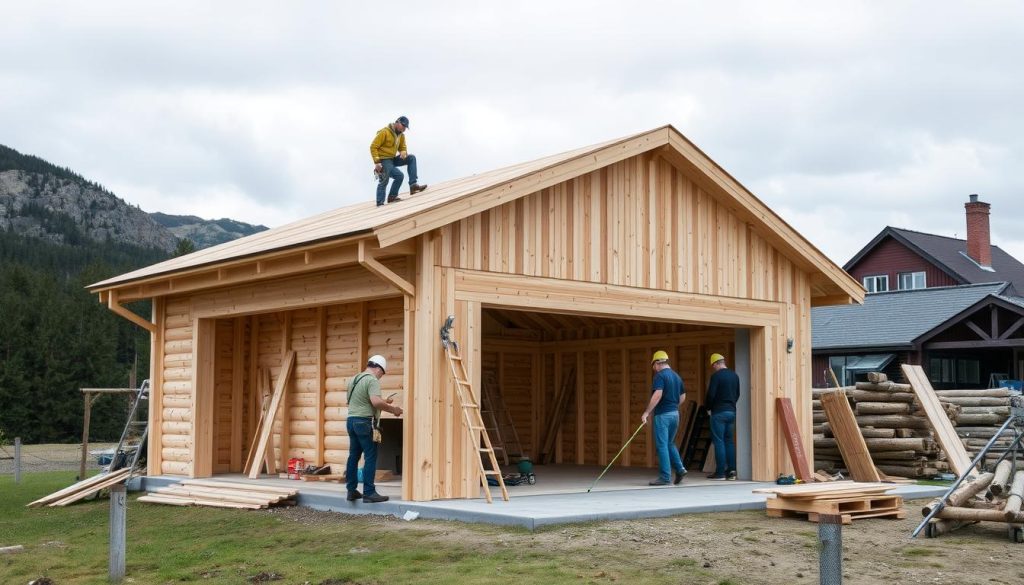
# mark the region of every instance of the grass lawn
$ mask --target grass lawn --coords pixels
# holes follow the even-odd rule
[[[612,542],[590,543],[584,546],[547,546],[558,537],[558,528],[550,529],[546,538],[519,529],[417,520],[410,523],[391,518],[350,516],[297,509],[252,512],[207,508],[185,508],[138,503],[135,494],[129,496],[127,567],[127,583],[243,583],[332,584],[435,583],[439,584],[512,583],[725,583],[690,559],[672,561],[628,553]],[[0,584],[23,584],[46,575],[57,585],[107,583],[109,501],[104,498],[60,508],[26,508],[24,504],[73,483],[73,472],[47,472],[23,475],[21,485],[15,485],[11,476],[0,476],[0,546],[24,545],[25,552],[0,556]]]

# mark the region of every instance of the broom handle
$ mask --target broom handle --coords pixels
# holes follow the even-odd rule
[[[588,490],[588,494],[596,484],[610,468],[629,444],[632,442],[642,428],[645,426],[646,422],[642,422],[636,429],[631,437],[626,442],[612,460],[593,483]]]

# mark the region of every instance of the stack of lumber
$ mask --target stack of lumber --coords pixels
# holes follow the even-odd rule
[[[276,505],[295,505],[295,497],[298,493],[297,489],[275,487],[250,483],[236,483],[196,479],[186,480],[174,485],[154,490],[138,500],[143,502],[182,506],[190,505],[244,509],[257,509],[266,508]]]
[[[125,481],[131,473],[129,469],[125,468],[111,473],[97,475],[86,479],[28,504],[27,507],[39,507],[45,505],[51,507],[62,507],[86,498],[102,489],[108,488]]]
[[[945,503],[926,528],[926,536],[935,537],[949,532],[967,524],[983,521],[1005,523],[1016,540],[1020,541],[1024,516],[1021,507],[1024,496],[1024,470],[1019,470],[1013,473],[1013,464],[1006,459],[996,466],[995,472],[986,473],[963,483],[951,494]],[[922,509],[922,516],[928,516],[934,508],[940,505],[942,499],[935,499]]]
[[[937,390],[936,393],[942,401],[955,403],[961,406],[961,414],[957,420],[956,431],[972,459],[999,430],[1010,414],[1009,405],[1010,390],[1005,388],[992,389]],[[994,444],[988,455],[998,458],[1009,446],[1013,438],[1013,431],[1008,429]]]
[[[766,502],[767,512],[770,517],[800,517],[817,523],[821,514],[841,516],[843,524],[850,524],[853,520],[869,518],[883,518],[900,519],[905,517],[902,497],[897,495],[887,495],[886,492],[895,488],[890,484],[841,481],[824,484],[817,483],[753,489],[754,493],[771,494]]]
[[[815,417],[818,430],[814,437],[814,452],[816,467],[830,470],[845,467],[837,441],[821,407],[820,396],[827,392],[841,391],[845,394],[855,415],[856,421],[869,453],[877,469],[887,475],[906,477],[930,477],[950,469],[945,456],[935,439],[930,423],[909,384],[899,384],[888,381],[882,373],[871,373],[869,382],[858,382],[855,386],[836,389],[813,389]],[[955,421],[960,414],[961,406],[951,403],[942,403],[941,407],[949,419]]]

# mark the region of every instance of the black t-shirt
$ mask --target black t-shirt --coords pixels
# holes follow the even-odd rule
[[[736,405],[740,392],[740,383],[738,375],[730,369],[724,368],[714,373],[709,382],[706,404],[706,408],[713,413],[736,410]]]

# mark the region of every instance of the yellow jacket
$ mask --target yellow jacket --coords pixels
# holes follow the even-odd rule
[[[391,124],[385,125],[385,127],[378,131],[370,146],[370,154],[375,164],[386,158],[394,158],[400,152],[407,152],[406,141],[404,133],[399,135],[393,129]]]

